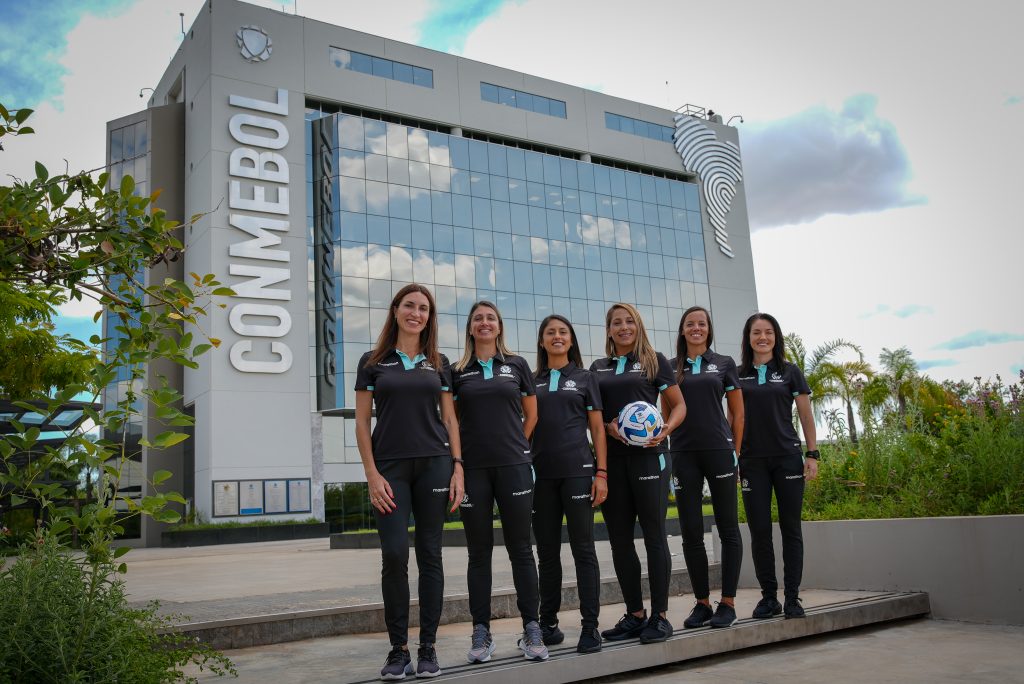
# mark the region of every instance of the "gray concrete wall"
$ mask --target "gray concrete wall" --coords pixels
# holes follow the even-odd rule
[[[803,526],[805,553],[803,587],[849,590],[925,591],[929,593],[933,617],[974,622],[1022,625],[1024,619],[1024,515],[806,522]],[[750,555],[749,531],[745,525],[741,527],[745,552],[740,581],[740,587],[758,587]],[[776,524],[774,538],[778,578],[782,580],[781,539]]]

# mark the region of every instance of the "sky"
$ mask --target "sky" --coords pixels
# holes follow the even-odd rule
[[[1020,270],[1024,265],[1024,222],[1015,206],[1024,183],[1024,63],[1018,47],[1024,2],[984,0],[948,6],[928,0],[833,2],[795,0],[692,3],[664,0],[390,0],[386,12],[363,0],[295,0],[257,4],[670,109],[693,103],[738,119],[759,307],[777,317],[784,332],[799,332],[809,347],[840,337],[862,346],[866,359],[877,366],[881,348],[908,347],[922,370],[937,380],[1016,375],[1024,366],[1024,307],[1020,302]],[[104,122],[144,108],[140,90],[155,85],[181,41],[181,11],[187,28],[204,5],[201,0],[0,0],[0,101],[9,108],[32,107],[37,135],[8,140],[0,157],[0,175],[30,178],[35,159],[55,170],[90,170],[104,165]],[[70,305],[61,310],[60,328],[87,337],[94,329],[91,305]]]

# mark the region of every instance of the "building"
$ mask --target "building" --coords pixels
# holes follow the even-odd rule
[[[504,315],[509,345],[532,361],[538,321],[551,312],[566,314],[575,324],[586,361],[603,353],[605,310],[614,300],[636,302],[659,349],[670,356],[680,311],[696,302],[713,309],[721,353],[736,354],[743,319],[757,307],[737,131],[696,109],[683,114],[232,0],[212,0],[196,19],[144,110],[108,123],[108,151],[113,183],[129,172],[144,189],[165,188],[158,204],[173,218],[205,214],[184,233],[185,262],[170,265],[171,274],[215,273],[237,292],[203,324],[207,333],[224,341],[218,351],[203,356],[198,370],[176,371],[186,406],[195,416],[194,436],[176,450],[141,455],[144,473],[163,467],[177,474],[173,483],[206,519],[227,520],[269,515],[299,518],[324,515],[324,486],[364,481],[352,421],[354,366],[380,330],[393,292],[410,280],[430,285],[436,294],[444,353],[458,359],[468,307],[478,299],[494,300]],[[143,543],[156,543],[156,525],[142,531]],[[158,427],[147,417],[137,435]]]

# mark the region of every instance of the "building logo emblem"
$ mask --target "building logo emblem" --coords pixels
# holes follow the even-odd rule
[[[272,42],[265,29],[252,25],[240,27],[236,34],[236,40],[242,56],[249,62],[259,62],[266,61],[272,54]]]
[[[697,174],[700,181],[705,203],[720,251],[732,259],[734,254],[729,243],[726,220],[736,193],[736,185],[743,180],[739,148],[730,141],[720,142],[714,132],[698,119],[684,114],[676,114],[675,119],[674,145],[686,169]]]

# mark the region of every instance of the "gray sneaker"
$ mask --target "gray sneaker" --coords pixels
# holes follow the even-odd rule
[[[523,635],[518,644],[526,659],[542,661],[548,659],[549,655],[547,646],[544,644],[542,631],[539,624],[535,621],[530,621],[525,625]]]
[[[485,625],[481,624],[476,624],[473,629],[472,642],[471,647],[467,654],[467,661],[470,663],[481,663],[489,661],[495,649],[493,640],[489,631]]]

